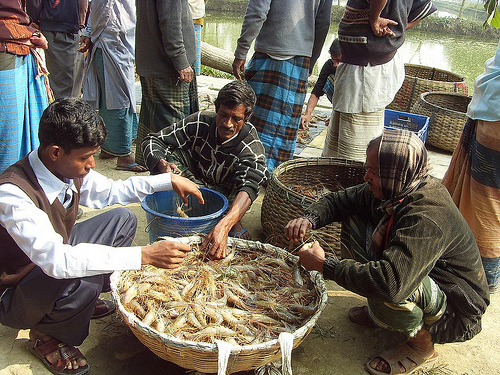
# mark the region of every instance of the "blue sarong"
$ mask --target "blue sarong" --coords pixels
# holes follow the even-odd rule
[[[196,75],[199,76],[201,72],[201,43],[202,25],[200,24],[194,23],[195,38],[196,50],[196,60],[194,66],[194,70]]]
[[[276,60],[263,53],[256,52],[251,59],[245,71],[245,77],[257,95],[257,101],[250,121],[254,125],[265,148],[267,168],[271,171],[281,163],[292,158],[294,153],[297,135],[307,88],[307,82],[309,71],[310,57],[298,56],[285,60]]]
[[[15,56],[15,65],[14,69],[0,70],[0,173],[34,149],[39,146],[38,133],[39,121],[44,110],[48,105],[47,91],[45,85],[45,76],[37,77],[37,70],[34,57],[30,54],[25,56]]]
[[[99,86],[98,88],[100,93],[99,113],[105,124],[108,134],[105,142],[101,148],[107,153],[111,155],[120,157],[129,155],[132,150],[132,140],[137,136],[138,122],[138,118],[133,108],[111,109],[107,108],[105,88],[105,77],[102,50],[98,47],[95,52],[94,61],[97,71]]]

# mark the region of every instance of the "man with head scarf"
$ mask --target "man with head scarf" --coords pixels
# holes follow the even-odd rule
[[[289,240],[298,241],[305,237],[307,230],[321,227],[335,221],[341,221],[350,229],[348,247],[353,259],[339,259],[334,255],[325,260],[325,253],[317,241],[304,244],[299,253],[301,264],[309,270],[317,270],[343,287],[368,299],[368,306],[351,308],[349,318],[356,323],[369,326],[382,327],[405,333],[408,337],[408,341],[378,355],[366,364],[366,370],[372,374],[396,374],[409,373],[438,359],[434,344],[469,340],[481,330],[481,317],[489,303],[489,293],[477,246],[470,228],[454,204],[448,192],[441,184],[430,177],[426,149],[418,137],[409,131],[385,130],[382,135],[370,142],[367,149],[365,183],[330,194],[307,209],[303,217],[290,221],[284,230]]]

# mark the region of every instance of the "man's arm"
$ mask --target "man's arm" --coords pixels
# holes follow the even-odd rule
[[[267,17],[271,4],[272,0],[263,0],[259,1],[251,0],[248,3],[242,26],[240,37],[238,38],[237,47],[234,54],[235,58],[233,62],[233,73],[237,79],[241,80],[243,78],[242,74],[244,71],[245,64],[248,51],[252,43],[258,35]]]
[[[236,196],[231,207],[228,212],[217,224],[214,228],[204,240],[200,249],[204,249],[208,250],[209,254],[216,259],[220,259],[224,258],[228,255],[227,242],[228,235],[232,227],[241,220],[252,202],[247,192],[241,190]]]
[[[141,147],[146,165],[152,173],[162,173],[164,172],[158,164],[161,160],[165,160],[168,155],[175,149],[189,149],[195,136],[198,132],[199,128],[199,116],[201,112],[189,116],[179,122],[167,127],[156,133],[149,133],[143,140]]]
[[[184,37],[182,30],[183,6],[183,2],[176,0],[157,0],[156,5],[159,21],[159,27],[161,31],[164,49],[166,53],[179,75],[179,80],[186,82],[191,82],[193,75],[193,71],[189,63],[186,52]],[[192,41],[185,41],[187,42],[195,43]]]
[[[328,33],[331,18],[332,0],[325,0],[318,11],[317,16],[315,22],[315,31],[314,42],[310,64],[310,72],[312,72],[314,66],[321,53],[322,48],[325,40]]]
[[[38,265],[46,274],[55,278],[66,278],[90,276],[116,270],[137,269],[143,264],[152,264],[159,267],[174,268],[182,261],[183,254],[187,251],[185,247],[173,242],[165,241],[161,243],[142,247],[124,247],[116,248],[104,245],[85,243],[74,245],[64,244],[62,236],[55,231],[47,214],[36,206],[32,200],[18,187],[12,184],[2,184],[0,188],[0,223],[32,262]],[[187,203],[187,195],[194,195],[202,205],[203,198],[196,184],[180,176],[172,176],[172,183],[168,185]],[[90,186],[96,190],[96,194],[105,196],[114,195],[102,191],[107,190],[105,185],[111,182],[96,178]],[[145,180],[158,180],[157,188],[161,186],[160,176],[164,181],[171,174],[159,176],[150,176]],[[138,192],[156,185],[136,182]],[[113,188],[131,185],[118,183]],[[162,190],[167,190],[164,184]],[[130,191],[124,194],[134,194]]]
[[[392,25],[397,25],[398,23],[392,20],[380,17],[382,11],[385,7],[387,3],[387,0],[373,0],[369,2],[370,8],[370,12],[369,21],[373,32],[375,36],[381,37],[387,35],[395,36],[395,33],[387,26]]]
[[[108,246],[93,244],[80,244],[73,246],[63,243],[63,238],[55,231],[47,214],[36,206],[30,198],[17,186],[10,184],[5,184],[0,187],[0,223],[28,257],[48,275],[55,278],[66,278],[90,276],[119,269],[136,269],[140,267],[141,261],[141,252],[140,247],[130,247],[117,249]]]

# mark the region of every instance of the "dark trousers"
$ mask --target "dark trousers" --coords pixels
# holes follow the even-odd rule
[[[0,323],[4,325],[19,329],[33,329],[51,336],[67,344],[75,346],[81,344],[88,335],[89,329],[90,317],[93,311],[95,302],[103,289],[109,288],[109,274],[69,279],[56,279],[45,274],[39,267],[36,267],[22,279],[19,284],[5,291],[0,300]],[[130,210],[121,207],[106,212],[75,225],[70,238],[70,244],[74,245],[80,243],[95,243],[118,247],[130,246],[134,237],[137,226],[137,218]]]

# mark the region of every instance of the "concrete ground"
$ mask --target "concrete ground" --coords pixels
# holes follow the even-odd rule
[[[326,307],[313,330],[300,346],[293,351],[292,358],[293,373],[297,375],[306,374],[322,375],[339,374],[366,374],[363,368],[364,363],[381,351],[402,339],[399,335],[382,329],[372,329],[359,326],[349,321],[347,314],[349,308],[364,304],[364,299],[338,286],[333,282],[327,281],[329,299]],[[191,373],[175,365],[161,359],[139,342],[116,313],[115,315],[92,321],[89,336],[80,348],[87,357],[93,374],[111,375],[160,374],[178,375]],[[483,318],[483,331],[468,342],[442,345],[435,345],[440,357],[435,368],[419,374],[475,375],[480,374],[489,375],[500,374],[500,336],[498,332],[500,317],[500,303],[497,295],[493,295],[491,304]],[[29,332],[0,326],[0,375],[50,374],[41,362],[24,348]],[[242,221],[252,235],[254,240],[263,240],[260,218],[260,210],[265,190],[260,195]],[[210,101],[225,81],[201,76],[200,83],[200,99]],[[433,175],[440,179],[447,169],[451,154],[431,149],[431,162],[434,168]],[[147,244],[149,239],[145,229],[147,225],[145,214],[138,203],[127,206],[140,218],[135,242],[138,246]],[[115,160],[96,159],[96,170],[114,179],[124,179],[135,174],[114,170]],[[307,157],[319,156],[323,143],[325,130],[301,152],[300,156]],[[327,115],[329,111],[328,103],[321,101],[317,109],[318,113]],[[83,221],[99,212],[93,210],[84,209]]]

